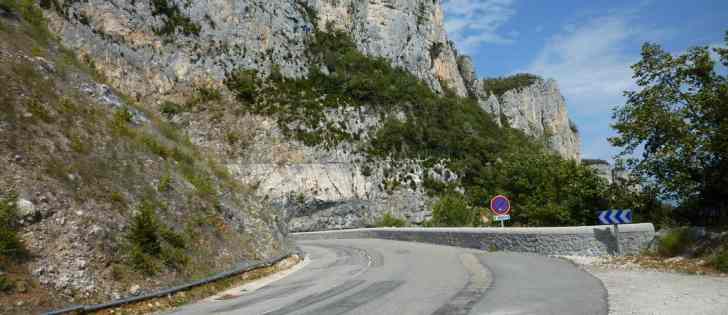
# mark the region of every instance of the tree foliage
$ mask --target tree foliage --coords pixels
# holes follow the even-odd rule
[[[538,76],[526,73],[520,73],[515,75],[493,78],[487,78],[482,80],[484,90],[497,96],[502,96],[506,91],[525,87],[543,79]]]
[[[673,199],[680,203],[683,208],[719,209],[723,224],[727,221],[728,195],[728,87],[728,78],[717,71],[715,61],[711,59],[709,47],[695,47],[680,55],[674,56],[666,52],[657,44],[647,43],[642,46],[642,60],[632,66],[639,90],[625,92],[626,104],[615,109],[613,126],[619,134],[609,140],[612,144],[623,148],[621,156],[630,156],[641,151],[641,157],[628,159],[628,167],[637,175],[652,179],[661,197]],[[728,66],[728,49],[714,48],[724,66]]]

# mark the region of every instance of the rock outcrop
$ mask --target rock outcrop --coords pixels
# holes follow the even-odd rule
[[[514,128],[522,130],[527,134],[535,137],[544,139],[548,147],[559,153],[562,157],[580,161],[580,139],[577,127],[569,118],[564,98],[560,93],[557,83],[553,80],[537,80],[532,84],[525,87],[506,91],[502,96],[498,97],[485,91],[482,83],[478,80],[474,84],[479,103],[482,109],[493,114],[498,124],[506,123]]]
[[[88,57],[107,77],[112,84],[128,94],[140,97],[178,92],[186,87],[223,81],[225,74],[240,68],[255,69],[268,74],[273,65],[277,65],[286,77],[300,77],[306,75],[309,66],[305,53],[307,36],[317,28],[323,30],[330,24],[335,28],[350,32],[359,49],[368,55],[386,58],[395,65],[403,67],[426,82],[434,89],[441,91],[441,81],[461,95],[466,95],[467,91],[456,62],[457,53],[448,40],[443,25],[443,12],[438,2],[418,0],[338,1],[312,0],[306,1],[258,0],[227,1],[223,0],[199,1],[164,0],[159,2],[176,9],[176,21],[182,25],[169,24],[173,20],[161,13],[156,13],[155,2],[126,0],[111,2],[103,0],[75,1],[65,0],[51,17],[51,29],[60,34],[64,45]],[[164,33],[171,26],[172,32]]]
[[[632,188],[638,191],[640,187],[636,184],[629,182],[632,178],[629,172],[623,168],[613,166],[605,160],[597,159],[582,159],[582,164],[596,171],[597,175],[607,181],[608,184],[619,183],[629,183]]]
[[[119,0],[112,2],[101,0],[75,1],[59,0],[60,8],[52,7],[47,12],[52,30],[59,34],[63,44],[77,52],[105,76],[110,85],[155,109],[159,107],[163,99],[177,101],[188,99],[195,87],[221,86],[227,74],[241,68],[269,74],[275,65],[285,77],[299,78],[307,75],[310,64],[306,52],[308,39],[313,31],[331,28],[347,31],[361,52],[374,57],[383,57],[394,65],[406,69],[440,93],[447,88],[462,96],[478,96],[482,106],[492,113],[509,117],[512,125],[538,137],[547,137],[550,145],[563,156],[578,158],[578,136],[570,125],[563,100],[554,84],[549,82],[518,91],[509,91],[501,100],[478,92],[478,82],[471,58],[459,54],[447,37],[442,8],[438,0],[318,0],[296,1],[271,0],[147,1]],[[363,157],[345,146],[325,149],[308,147],[284,137],[272,119],[259,117],[239,118],[202,113],[188,114],[175,118],[174,122],[186,128],[194,143],[228,158],[228,167],[240,181],[285,210],[293,231],[371,226],[385,211],[419,224],[429,217],[429,200],[421,185],[425,170],[412,161],[397,165],[384,163],[364,170]],[[231,132],[243,136],[244,141],[232,144],[225,140]],[[358,117],[374,130],[379,124],[375,117]],[[448,180],[457,178],[442,166],[438,174]],[[162,3],[168,10],[157,10]]]

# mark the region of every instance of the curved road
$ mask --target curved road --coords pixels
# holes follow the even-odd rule
[[[282,279],[251,292],[238,292],[221,300],[208,300],[176,309],[172,314],[296,314],[317,315],[340,314],[397,314],[607,314],[606,291],[600,281],[566,261],[537,255],[499,252],[492,253],[469,249],[419,243],[369,239],[331,240],[299,241],[299,245],[307,254],[309,259],[303,268]]]

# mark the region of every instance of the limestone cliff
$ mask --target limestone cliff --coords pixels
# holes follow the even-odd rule
[[[123,0],[111,2],[104,0],[75,1],[63,0],[50,16],[52,29],[60,34],[65,45],[90,58],[107,76],[112,83],[126,93],[140,97],[178,92],[188,86],[222,81],[227,73],[240,68],[256,69],[268,73],[273,65],[279,66],[283,74],[290,77],[299,77],[307,74],[308,66],[305,51],[305,39],[316,26],[323,30],[330,21],[335,27],[349,31],[361,51],[372,56],[385,57],[395,65],[402,66],[439,91],[443,82],[463,96],[467,91],[457,66],[455,51],[447,39],[443,24],[443,13],[438,1],[418,0],[325,1],[239,0],[182,1],[174,0],[152,1]],[[161,3],[167,10],[159,9]]]
[[[580,161],[580,139],[577,127],[569,118],[564,98],[561,94],[556,82],[552,80],[538,80],[526,87],[509,90],[499,97],[485,91],[480,81],[474,82],[475,92],[482,109],[493,114],[500,125],[504,118],[511,127],[522,130],[527,134],[544,139],[547,146],[557,152],[565,158]]]
[[[404,68],[441,93],[445,86],[460,96],[478,96],[478,82],[470,57],[459,55],[447,36],[443,24],[444,15],[439,0],[319,0],[297,1],[269,0],[220,0],[198,1],[166,0],[151,1],[117,0],[112,2],[104,0],[72,1],[52,1],[46,12],[52,30],[60,35],[63,44],[77,52],[103,74],[111,85],[154,110],[160,110],[164,101],[187,102],[197,87],[220,87],[227,74],[239,69],[253,69],[269,75],[276,66],[284,77],[299,78],[307,75],[310,64],[306,50],[312,32],[332,27],[349,33],[360,51],[370,56],[384,58],[396,66]],[[332,148],[309,147],[285,137],[270,117],[232,116],[233,106],[206,109],[178,115],[171,121],[186,130],[194,143],[226,158],[228,168],[257,194],[286,210],[292,231],[357,227],[373,224],[385,211],[414,223],[421,223],[430,215],[428,198],[420,184],[426,172],[416,161],[385,163],[364,167],[364,157],[345,145]],[[520,91],[509,92],[503,100],[492,100],[480,94],[481,103],[493,113],[502,113],[512,120],[511,124],[535,136],[547,136],[552,147],[568,157],[578,156],[578,136],[567,133],[570,128],[565,106],[554,84],[550,83]],[[375,114],[360,113],[337,113],[347,124],[362,122],[365,129],[375,129],[381,124]],[[447,181],[457,178],[441,165],[436,175]]]

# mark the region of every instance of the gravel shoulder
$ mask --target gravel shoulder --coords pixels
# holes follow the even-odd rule
[[[718,276],[694,275],[683,273],[649,270],[633,264],[610,264],[605,258],[581,257],[563,257],[579,265],[602,281],[608,292],[609,310],[609,315],[638,314],[683,315],[683,314],[722,315],[728,314],[728,277]]]

